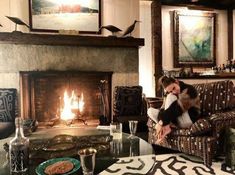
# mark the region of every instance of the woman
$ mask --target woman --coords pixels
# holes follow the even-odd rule
[[[175,126],[181,128],[188,128],[198,119],[200,112],[200,104],[198,95],[196,90],[193,86],[177,80],[171,77],[163,76],[158,80],[158,85],[162,87],[165,91],[166,95],[164,102],[160,110],[152,108],[148,108],[148,116],[152,119],[157,123],[156,126],[158,141],[161,142],[165,137],[165,136],[171,132],[171,128]]]

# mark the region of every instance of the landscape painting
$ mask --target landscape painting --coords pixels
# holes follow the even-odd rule
[[[70,30],[79,31],[79,33],[97,33],[99,30],[101,22],[101,12],[100,14],[101,7],[100,0],[30,0],[30,5],[29,9],[30,13],[30,27],[32,31],[57,32],[61,30]]]
[[[175,67],[187,66],[206,67],[212,67],[215,63],[215,13],[191,13],[193,12],[188,13],[175,11],[174,16],[175,23],[174,24],[174,39],[175,43],[174,48],[174,56],[175,54],[174,63]]]

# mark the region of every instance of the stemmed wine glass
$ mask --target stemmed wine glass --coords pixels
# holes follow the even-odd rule
[[[129,123],[129,125],[130,135],[131,133],[130,137],[134,137],[136,133],[137,129],[138,121],[134,120],[130,120]]]

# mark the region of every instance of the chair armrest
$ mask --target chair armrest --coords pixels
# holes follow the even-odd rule
[[[225,128],[232,126],[234,126],[235,122],[235,109],[234,109],[230,111],[223,112],[212,114],[212,115],[208,117],[208,119],[211,124],[213,129],[212,128],[212,132],[213,136],[218,138],[220,135],[222,131],[224,131]]]
[[[146,97],[147,107],[147,108],[151,107],[156,108],[160,108],[161,107],[163,102],[163,98],[159,97]]]

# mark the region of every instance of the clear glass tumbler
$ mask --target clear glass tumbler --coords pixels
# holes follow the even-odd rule
[[[110,135],[112,135],[114,140],[118,139],[122,139],[122,123],[111,123],[110,126]]]

